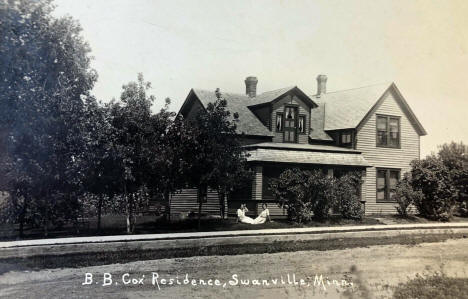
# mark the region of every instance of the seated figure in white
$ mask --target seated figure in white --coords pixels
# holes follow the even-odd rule
[[[254,219],[245,215],[245,214],[248,210],[245,204],[241,204],[240,208],[237,211],[237,219],[238,223],[240,221],[241,223],[254,224]]]
[[[257,218],[255,218],[253,224],[264,224],[267,220],[268,218],[268,221],[273,222],[270,217],[269,211],[266,203],[263,203],[262,206],[263,211],[261,212]]]

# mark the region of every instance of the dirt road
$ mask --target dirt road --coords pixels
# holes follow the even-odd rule
[[[357,299],[369,290],[369,298],[386,298],[392,294],[392,287],[414,275],[442,271],[452,277],[468,277],[468,238],[436,243],[425,243],[413,246],[399,245],[390,245],[327,251],[304,251],[289,253],[250,255],[197,257],[146,261],[90,267],[75,269],[71,268],[23,272],[8,272],[0,275],[0,297],[15,298],[200,298],[214,297],[221,298],[348,298],[347,293],[354,294]],[[356,297],[356,290],[362,292]]]

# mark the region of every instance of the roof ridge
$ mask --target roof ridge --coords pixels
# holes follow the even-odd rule
[[[387,81],[385,82],[377,83],[369,85],[358,87],[346,89],[339,90],[328,92],[325,93],[325,95],[330,93],[334,93],[346,91],[355,90],[364,88],[373,87],[380,85],[387,85],[388,83],[389,87],[393,82],[391,81]],[[316,96],[315,94],[314,96]]]

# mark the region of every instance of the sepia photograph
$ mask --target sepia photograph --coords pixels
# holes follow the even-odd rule
[[[0,298],[228,298],[423,299],[468,298],[468,1],[460,0],[102,0],[0,0]]]

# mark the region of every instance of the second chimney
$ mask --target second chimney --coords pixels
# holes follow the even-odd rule
[[[245,79],[246,91],[246,95],[247,95],[252,98],[255,97],[256,97],[256,89],[258,81],[256,77],[252,76],[250,76]]]
[[[326,89],[327,77],[326,75],[318,75],[317,78],[317,96],[319,96],[326,93]]]

